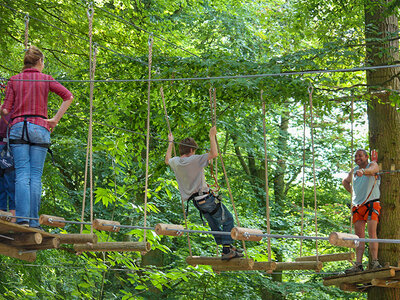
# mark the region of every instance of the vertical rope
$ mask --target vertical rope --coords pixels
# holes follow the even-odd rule
[[[303,107],[303,164],[302,168],[303,172],[302,177],[302,198],[301,219],[301,236],[303,236],[304,232],[304,214],[305,194],[305,145],[306,139],[305,141],[306,133],[306,105],[304,102]],[[300,258],[302,255],[303,239],[300,239]]]
[[[90,134],[90,148],[89,155],[90,153],[89,161],[90,167],[89,165],[90,179],[90,213],[91,233],[93,233],[93,141],[93,103],[94,83],[94,79],[96,59],[96,46],[92,51],[93,35],[93,22],[94,10],[92,4],[91,4],[88,10],[89,28],[89,33],[90,55],[90,81],[91,79],[90,86],[90,116],[89,120]],[[92,53],[93,50],[93,55]]]
[[[219,156],[224,175],[228,190],[230,198],[234,211],[236,222],[239,227],[240,227],[240,223],[237,212],[233,197],[231,190],[229,181],[225,167],[223,157],[222,157],[217,137],[215,137],[216,141],[217,149]],[[247,259],[248,257],[247,250],[246,248],[245,241],[242,241],[243,248],[246,256]],[[216,116],[213,116],[212,118],[213,122],[217,123],[216,122]],[[214,108],[216,105],[216,96],[214,99]],[[213,110],[216,111],[216,108]],[[211,92],[210,90],[210,94],[211,96]],[[214,94],[215,96],[215,91]]]
[[[26,14],[24,18],[25,24],[25,29],[24,44],[25,50],[28,50],[29,34],[29,14]]]
[[[267,230],[267,234],[270,234],[271,230],[270,229],[270,216],[269,195],[269,191],[268,170],[268,160],[267,151],[266,130],[266,111],[265,102],[263,99],[263,90],[261,90],[261,100],[262,104],[263,120],[263,124],[264,146],[264,152],[265,158],[264,156],[265,164],[265,182],[266,204],[266,212]],[[268,237],[268,260],[270,263],[271,259],[271,239],[272,238]]]
[[[147,120],[146,149],[146,162],[145,185],[144,208],[144,227],[148,226],[147,225],[147,209],[148,187],[148,181],[149,161],[149,151],[150,129],[150,104],[151,96],[150,98],[151,87],[151,83],[150,79],[151,79],[152,56],[152,49],[154,40],[153,39],[152,34],[150,34],[148,42],[149,46],[148,67],[148,88],[147,111]],[[146,242],[146,238],[147,230],[144,230],[144,242]]]
[[[160,87],[160,91],[163,103],[165,117],[167,124],[169,134],[172,134],[172,131],[170,126],[169,119],[167,112],[164,95],[163,88],[164,87]],[[184,204],[183,198],[181,196],[181,202],[182,210],[184,218],[185,225],[185,229],[188,229],[187,218],[185,209]],[[189,232],[187,232],[187,237],[189,252],[190,257],[193,257],[192,252],[190,236]],[[176,156],[176,153],[174,143],[173,146],[174,156]]]
[[[352,94],[351,101],[351,153],[350,158],[351,166],[351,170],[353,170],[354,164],[353,166],[354,158],[353,160],[354,150],[354,99]],[[353,228],[352,223],[352,215],[353,201],[352,203],[353,195],[353,182],[354,176],[351,176],[351,183],[350,202],[350,206],[351,210],[350,215],[350,224],[349,228],[350,228],[349,232],[352,233]]]
[[[90,104],[90,111],[89,124],[87,146],[86,158],[85,165],[85,172],[84,187],[82,205],[81,221],[84,222],[84,216],[86,197],[88,165],[89,165],[90,173],[89,177],[90,179],[90,213],[91,233],[93,233],[93,173],[92,168],[93,164],[92,141],[92,133],[93,111],[94,78],[95,73],[96,57],[97,48],[95,46],[93,51],[92,49],[93,29],[93,22],[94,10],[91,4],[87,11],[88,20],[89,24],[89,65],[90,87],[90,94],[89,98]],[[83,224],[82,223],[80,231],[82,234],[83,228]]]
[[[310,106],[310,125],[311,133],[312,153],[313,177],[314,202],[315,228],[315,232],[316,236],[318,236],[317,215],[317,206],[316,185],[315,164],[315,157],[314,138],[314,134],[313,113],[313,100],[312,98],[313,88],[311,84],[308,89]],[[318,240],[316,240],[316,252],[317,262],[318,260]]]

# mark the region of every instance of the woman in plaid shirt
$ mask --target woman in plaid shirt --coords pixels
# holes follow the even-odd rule
[[[50,142],[50,134],[72,102],[74,97],[71,92],[56,81],[51,76],[42,73],[44,66],[44,55],[37,47],[31,46],[25,53],[23,69],[21,73],[11,77],[7,84],[5,100],[1,108],[2,117],[11,113],[10,132],[10,145],[14,160],[16,174],[15,191],[16,215],[21,217],[17,219],[17,223],[23,226],[28,226],[41,229],[37,219],[27,219],[23,217],[38,218],[40,206],[41,192],[41,180],[45,159]],[[51,90],[62,98],[63,102],[55,116],[49,120],[47,110],[48,94]]]

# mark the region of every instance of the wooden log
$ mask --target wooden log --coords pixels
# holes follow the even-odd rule
[[[19,234],[16,234],[11,237],[15,239],[11,241],[8,243],[13,246],[18,246],[33,245],[37,245],[42,243],[43,239],[42,235],[39,233],[23,233]]]
[[[354,260],[355,256],[354,252],[348,252],[344,253],[328,254],[318,256],[318,261],[325,262],[339,261],[348,260]],[[317,256],[302,256],[304,257],[299,257],[294,260],[298,261],[315,261],[317,260]]]
[[[51,238],[44,238],[41,244],[37,245],[30,245],[24,246],[24,249],[31,250],[37,250],[54,249],[58,249],[60,245],[60,240],[58,237],[55,237]]]
[[[190,256],[186,258],[186,262],[190,265],[194,266],[201,265],[222,266],[229,266],[234,267],[239,266],[241,267],[252,268],[254,264],[254,260],[252,259],[240,258],[234,258],[227,261],[221,259],[221,257],[208,257],[194,256]]]
[[[276,268],[275,271],[294,270],[314,270],[318,272],[322,269],[323,265],[324,264],[320,261],[301,261],[297,262],[277,262]]]
[[[360,289],[358,289],[356,284],[341,283],[339,287],[340,289],[344,291],[355,292],[360,292]]]
[[[376,279],[372,279],[371,282],[372,285],[375,286],[389,288],[400,288],[400,281],[396,280],[392,280]]]
[[[93,228],[97,230],[105,231],[118,232],[120,231],[120,227],[116,227],[120,225],[121,224],[117,221],[113,221],[100,219],[95,219],[93,222]]]
[[[62,228],[65,227],[66,222],[61,222],[66,220],[64,218],[55,216],[41,214],[39,218],[39,222],[41,225],[45,225],[49,226]]]
[[[323,284],[326,286],[334,285],[338,286],[342,283],[349,283],[347,284],[356,283],[368,283],[373,279],[379,279],[390,278],[394,276],[395,276],[395,270],[393,269],[385,269],[383,270],[370,272],[358,273],[345,276],[343,276],[332,278],[328,278],[324,279]]]
[[[95,234],[58,234],[57,236],[60,240],[61,245],[62,244],[82,244],[89,243],[96,244],[98,239],[97,235]]]
[[[260,230],[256,229],[252,229],[240,227],[234,227],[231,231],[231,237],[236,240],[253,241],[260,241],[262,238],[262,236],[255,236],[251,234],[262,234],[264,233]]]
[[[30,262],[32,262],[36,260],[36,252],[25,253],[21,253],[20,250],[12,246],[7,245],[3,244],[0,244],[0,254],[10,257],[16,258],[22,260]]]
[[[127,251],[133,251],[146,252],[150,251],[151,247],[148,242],[99,242],[101,243],[91,244],[90,243],[84,244],[78,244],[74,245],[74,250],[77,252],[97,252],[116,251],[120,252]]]
[[[184,228],[182,225],[168,224],[158,223],[155,227],[155,232],[159,235],[176,236],[180,236],[184,233],[181,231],[185,229]]]
[[[329,241],[332,245],[337,246],[352,248],[357,248],[359,244],[359,242],[354,240],[343,240],[343,238],[359,238],[357,235],[353,234],[336,232],[332,232],[329,236]]]
[[[276,269],[277,262],[254,262],[254,264],[252,268],[248,266],[212,266],[213,271],[217,273],[219,272],[228,271],[244,271],[249,270],[260,271],[271,272]]]
[[[0,219],[5,221],[10,222],[13,216],[11,212],[7,212],[7,211],[0,210]]]

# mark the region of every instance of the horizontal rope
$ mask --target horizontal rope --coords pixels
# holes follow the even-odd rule
[[[351,72],[355,72],[388,68],[400,68],[400,64],[396,64],[394,65],[385,65],[365,67],[359,67],[347,69],[340,69],[318,70],[296,71],[278,73],[274,73],[258,74],[222,76],[210,77],[199,77],[177,78],[163,78],[141,79],[108,79],[86,80],[62,79],[56,79],[57,81],[62,82],[75,82],[84,83],[99,82],[110,83],[133,82],[140,82],[144,83],[151,82],[178,81],[210,80],[231,79],[237,79],[246,78],[250,79],[254,78],[275,77],[298,75],[312,74],[331,73]],[[38,81],[38,82],[42,81],[45,82],[53,80],[34,80],[14,79],[17,81]]]

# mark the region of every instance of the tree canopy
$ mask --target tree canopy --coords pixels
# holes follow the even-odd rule
[[[342,71],[370,65],[366,58],[366,44],[381,41],[377,38],[366,39],[365,6],[383,5],[389,15],[398,13],[398,3],[361,0],[349,1],[269,0],[265,1],[115,0],[79,1],[53,0],[2,0],[0,5],[0,75],[4,80],[21,71],[25,37],[27,33],[28,44],[38,46],[45,54],[45,73],[50,74],[74,93],[75,101],[52,134],[52,147],[55,154],[55,164],[47,159],[43,176],[42,213],[61,216],[68,220],[80,220],[83,197],[88,201],[90,189],[84,185],[90,103],[89,98],[89,34],[92,34],[96,57],[93,108],[93,150],[94,216],[100,219],[116,220],[125,225],[143,225],[148,85],[149,39],[155,39],[151,54],[150,129],[147,223],[153,226],[158,223],[183,224],[181,200],[173,172],[164,164],[168,133],[160,91],[163,87],[169,120],[176,141],[190,135],[197,140],[203,153],[207,151],[209,129],[211,125],[210,89],[216,90],[218,139],[241,226],[267,230],[265,195],[265,166],[262,104],[261,95],[266,104],[266,130],[271,233],[315,235],[314,213],[318,220],[318,235],[327,236],[333,231],[349,232],[350,196],[341,186],[341,180],[350,169],[354,149],[368,146],[367,112],[370,88],[379,86],[366,81],[365,71]],[[363,295],[322,286],[322,276],[347,268],[347,262],[325,264],[323,273],[307,272],[235,272],[216,274],[207,266],[190,267],[184,261],[189,252],[186,238],[160,237],[151,230],[145,235],[152,248],[148,254],[111,252],[75,255],[72,249],[41,251],[35,264],[27,264],[11,258],[0,256],[0,295],[6,298],[49,298],[144,299],[157,297],[168,299],[227,298],[258,299],[360,299]],[[316,242],[293,239],[272,239],[272,259],[280,261],[292,261],[300,255],[315,255]],[[215,256],[215,245],[210,235],[191,235],[192,249],[196,255]],[[144,231],[140,229],[121,229],[120,234],[97,232],[100,241],[118,241],[143,240]],[[246,242],[249,255],[259,261],[267,261],[267,242],[265,238],[260,243]],[[187,220],[190,229],[207,230],[192,206]],[[219,163],[217,177],[225,203],[232,209],[223,172]],[[311,124],[314,132],[316,193],[318,210],[314,212],[314,196],[311,137]],[[345,251],[319,241],[318,252],[324,254]],[[54,114],[61,100],[53,94],[49,99],[49,114]],[[78,225],[67,225],[65,229],[45,228],[51,232],[79,232]],[[89,30],[88,14],[93,13],[93,29]],[[310,121],[310,96],[313,102],[313,125]],[[85,220],[89,218],[89,205],[86,201]],[[398,97],[393,93],[390,99],[394,106]],[[395,32],[387,39],[397,39],[399,32]],[[384,48],[375,47],[376,53],[384,53]],[[304,217],[302,221],[302,201],[304,193]],[[206,178],[213,183],[209,169]],[[91,232],[87,225],[83,232]]]

